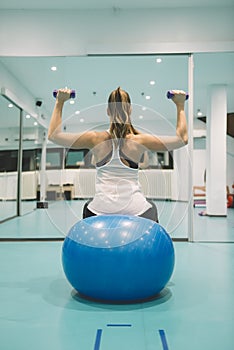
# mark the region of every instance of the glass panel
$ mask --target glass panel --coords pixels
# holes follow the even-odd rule
[[[119,86],[129,92],[132,102],[132,123],[138,131],[158,135],[175,135],[176,121],[176,109],[174,103],[166,97],[167,91],[173,89],[181,89],[187,91],[188,85],[188,57],[184,55],[141,55],[137,56],[87,57],[74,57],[60,58],[46,57],[32,58],[28,57],[8,58],[0,59],[18,80],[35,96],[42,96],[43,106],[38,106],[38,112],[39,118],[43,113],[43,123],[49,124],[50,116],[55,101],[52,95],[52,90],[68,85],[77,91],[77,98],[66,103],[63,115],[62,130],[69,132],[81,132],[85,130],[107,130],[109,126],[109,118],[107,114],[107,101],[109,93]],[[23,173],[34,172],[37,180],[37,201],[41,199],[41,179],[45,188],[45,200],[49,205],[43,217],[48,226],[43,228],[33,228],[35,236],[46,237],[65,235],[70,227],[81,218],[84,205],[95,194],[95,170],[92,154],[86,150],[77,151],[72,148],[63,148],[48,142],[46,147],[45,172],[43,179],[43,139],[41,130],[34,127],[26,126],[26,115],[24,120],[23,163]],[[189,196],[187,188],[189,161],[187,146],[185,148],[171,152],[149,152],[146,148],[144,158],[140,162],[140,169],[139,176],[143,192],[147,198],[154,201],[158,208],[160,222],[174,238],[187,238],[187,216]],[[58,65],[58,70],[52,72],[49,67]],[[38,80],[38,76],[43,76],[43,84]],[[23,234],[27,236],[28,227]],[[43,210],[38,214],[43,215]],[[40,112],[44,105],[44,111]],[[32,141],[37,138],[37,142]]]
[[[0,222],[16,215],[17,215],[17,175],[18,156],[19,138],[19,130],[20,110],[12,104],[6,99],[2,96],[0,96],[0,117],[1,127],[0,131],[1,135],[0,142]]]

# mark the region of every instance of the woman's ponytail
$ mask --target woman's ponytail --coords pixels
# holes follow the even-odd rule
[[[111,93],[108,100],[108,106],[109,114],[111,118],[111,123],[110,132],[112,137],[118,139],[125,138],[127,134],[132,133],[136,134],[138,133],[134,128],[131,123],[130,115],[131,113],[131,101],[128,93],[118,87],[118,88]]]

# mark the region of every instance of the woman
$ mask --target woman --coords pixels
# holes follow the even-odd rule
[[[145,133],[138,132],[131,123],[131,101],[128,93],[120,88],[111,92],[108,101],[107,113],[110,119],[110,127],[108,131],[89,131],[78,133],[66,133],[62,131],[62,113],[64,102],[69,99],[71,90],[66,88],[58,90],[55,106],[52,115],[48,133],[48,138],[53,142],[60,145],[79,149],[87,149],[91,150],[96,166],[97,171],[96,180],[96,192],[93,200],[87,203],[84,208],[83,217],[95,215],[112,215],[116,214],[141,216],[158,222],[157,211],[156,207],[153,202],[147,200],[141,191],[138,179],[139,162],[141,162],[146,150],[157,151],[173,150],[186,145],[188,140],[186,118],[184,107],[186,96],[185,91],[174,90],[174,96],[172,100],[175,104],[177,109],[177,123],[175,136],[157,136]]]

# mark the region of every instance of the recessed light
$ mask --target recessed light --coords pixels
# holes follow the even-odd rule
[[[144,105],[142,108],[142,111],[145,111],[147,109]]]
[[[203,114],[199,108],[197,111],[197,116],[202,116]]]
[[[70,104],[74,104],[76,102],[74,100],[70,100]]]
[[[30,119],[31,117],[28,113],[25,117],[26,119]]]
[[[139,115],[139,119],[143,119],[144,118],[143,115]]]
[[[155,85],[155,81],[153,80],[151,80],[150,83],[150,85]]]
[[[37,126],[39,124],[36,122],[34,122],[34,126]]]
[[[156,61],[157,63],[161,63],[162,61],[162,59],[161,58],[157,58]]]
[[[80,122],[83,123],[84,122],[84,118],[80,118]]]
[[[150,100],[151,97],[148,95],[146,95],[145,98],[146,100]]]
[[[78,109],[75,113],[76,115],[80,114],[80,111]]]
[[[11,103],[7,105],[9,106],[7,107],[12,108],[13,106],[13,104]]]
[[[57,71],[57,67],[56,66],[52,66],[51,69],[53,71]]]

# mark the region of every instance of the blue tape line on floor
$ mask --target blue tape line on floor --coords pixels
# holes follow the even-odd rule
[[[169,350],[169,349],[166,338],[165,331],[163,330],[159,330],[159,332],[163,348],[163,350]]]
[[[94,348],[94,350],[99,350],[100,348],[101,339],[102,333],[102,329],[98,329],[96,335],[95,343]]]
[[[105,326],[110,327],[130,327],[133,325],[129,324],[108,324]]]

